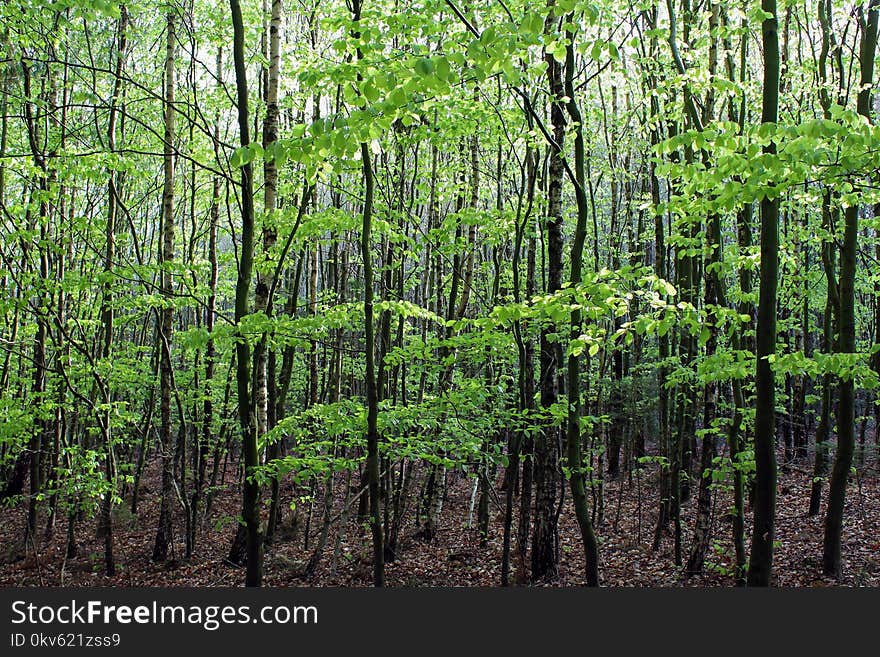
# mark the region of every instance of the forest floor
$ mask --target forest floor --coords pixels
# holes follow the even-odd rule
[[[201,528],[194,558],[183,559],[182,518],[175,518],[177,559],[158,565],[150,561],[158,511],[159,472],[154,463],[141,490],[142,505],[136,518],[124,504],[116,510],[114,541],[118,572],[113,578],[103,575],[103,541],[95,538],[95,519],[84,518],[77,526],[79,555],[65,560],[67,521],[60,516],[53,537],[40,536],[35,554],[33,548],[23,549],[25,506],[4,510],[0,536],[0,586],[240,586],[245,573],[225,563],[240,502],[236,484],[230,483],[216,495],[211,520]],[[777,529],[773,584],[777,586],[880,586],[880,477],[876,465],[851,478],[847,493],[843,540],[844,578],[838,583],[821,575],[824,503],[819,516],[807,517],[811,477],[806,463],[790,468],[780,467],[777,505]],[[605,483],[605,514],[598,526],[603,586],[730,586],[732,557],[731,524],[724,513],[730,498],[726,491],[717,495],[713,517],[713,539],[704,575],[685,578],[673,563],[673,539],[666,534],[658,551],[651,551],[657,504],[655,475],[644,473],[639,477],[625,477]],[[385,567],[388,586],[497,586],[500,582],[503,510],[493,504],[489,544],[481,549],[477,530],[466,526],[473,480],[453,473],[439,533],[432,542],[424,541],[411,518],[400,532],[399,558]],[[292,513],[286,512],[276,543],[266,551],[264,584],[273,587],[316,586],[369,586],[371,582],[371,549],[369,533],[352,520],[339,543],[335,568],[332,560],[337,537],[331,530],[323,560],[311,579],[303,579],[302,570],[312,551],[320,522],[317,503],[307,550],[304,546],[303,521],[295,532],[290,526]],[[574,586],[583,584],[583,552],[567,489],[559,524],[560,544],[559,577],[543,585]],[[683,509],[683,551],[686,560],[696,508],[696,493]],[[334,516],[342,506],[341,497],[335,501]],[[750,512],[746,519],[747,533],[752,525]],[[288,501],[293,491],[284,488]]]

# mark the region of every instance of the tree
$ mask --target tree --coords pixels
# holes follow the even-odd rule
[[[164,68],[164,106],[162,225],[161,289],[165,302],[160,313],[159,331],[160,371],[160,406],[161,424],[159,445],[162,452],[162,483],[160,513],[153,553],[153,561],[164,561],[168,556],[169,544],[173,535],[172,506],[174,495],[173,450],[171,413],[173,381],[172,340],[174,316],[173,297],[174,293],[172,268],[175,256],[175,221],[174,210],[175,112],[174,105],[175,99],[176,17],[172,9],[167,14],[165,70]]]
[[[841,538],[845,497],[855,443],[854,382],[851,375],[841,375],[839,379],[839,392],[837,416],[838,436],[838,445],[831,476],[823,546],[823,569],[826,575],[837,577],[842,575],[841,552]],[[855,281],[858,249],[859,217],[859,204],[851,204],[844,211],[844,235],[841,251],[839,285],[840,329],[838,346],[840,354],[853,354],[856,350]],[[873,0],[868,4],[867,19],[861,19],[860,58],[860,81],[856,112],[871,122],[872,94],[874,63],[878,36],[878,15],[880,11],[880,2]],[[859,11],[862,15],[864,10],[860,5]]]
[[[250,349],[246,336],[240,333],[241,322],[250,312],[249,298],[253,268],[254,246],[254,214],[253,167],[249,161],[241,166],[241,230],[238,274],[235,290],[235,321],[239,331],[236,342],[236,376],[239,410],[239,421],[242,438],[242,450],[244,457],[244,477],[242,501],[242,520],[246,530],[247,569],[245,580],[245,586],[259,587],[262,583],[263,557],[262,553],[263,545],[259,522],[259,484],[256,480],[255,468],[259,465],[257,442],[256,412],[250,387]],[[248,86],[244,52],[244,28],[239,0],[230,0],[230,8],[233,27],[233,53],[238,111],[239,140],[242,148],[250,147]]]
[[[754,434],[756,470],[754,502],[754,516],[748,576],[749,586],[769,586],[771,578],[776,506],[776,488],[777,476],[775,450],[776,433],[775,414],[775,384],[770,359],[776,352],[776,327],[777,311],[779,198],[770,187],[765,193],[760,205],[760,244],[761,256],[757,326],[755,394],[755,430]],[[778,116],[779,68],[778,24],[775,0],[763,0],[761,5],[765,15],[762,24],[762,40],[764,56],[764,73],[761,120],[763,124],[775,124]],[[772,155],[776,152],[775,142],[771,140],[764,148],[765,153]]]

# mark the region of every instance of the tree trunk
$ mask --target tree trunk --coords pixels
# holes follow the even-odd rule
[[[760,205],[761,226],[760,249],[760,284],[756,334],[757,338],[756,353],[757,362],[755,383],[756,407],[754,446],[756,466],[753,527],[748,578],[748,586],[769,586],[771,580],[775,525],[777,468],[775,449],[775,382],[769,357],[775,354],[778,271],[778,236],[779,198],[762,198]],[[779,95],[779,51],[776,0],[762,0],[762,10],[769,16],[762,21],[762,37],[764,65],[762,124],[775,124],[777,120]],[[771,141],[763,150],[770,155],[776,152],[776,143]]]
[[[839,379],[837,424],[838,428],[838,445],[829,486],[828,508],[826,512],[823,549],[823,570],[826,575],[838,578],[842,575],[841,546],[846,489],[855,445],[854,427],[855,421],[855,391],[853,379],[850,375]],[[859,205],[849,205],[844,212],[844,236],[841,250],[839,287],[840,307],[839,353],[851,354],[856,352],[856,327],[855,278],[858,248]],[[870,120],[874,63],[878,34],[878,19],[880,0],[871,0],[868,9],[867,23],[863,22],[863,28],[860,41],[860,83],[857,104],[858,113]]]
[[[175,118],[174,97],[175,93],[176,17],[172,10],[167,15],[166,39],[164,114],[163,160],[164,164],[164,179],[162,199],[162,212],[161,289],[164,301],[160,314],[159,332],[160,362],[160,436],[159,443],[162,468],[162,483],[159,520],[152,557],[155,562],[167,560],[173,538],[172,503],[174,496],[171,408],[173,366],[171,358],[173,322],[174,322],[172,265],[175,255],[174,180],[174,140]]]
[[[252,475],[259,462],[257,442],[256,410],[253,404],[250,386],[250,349],[246,338],[239,334],[236,341],[236,374],[239,410],[239,421],[242,434],[242,451],[244,459],[244,474],[242,504],[242,518],[246,536],[246,548],[247,560],[245,585],[249,587],[262,586],[262,540],[259,522],[259,485]],[[248,162],[241,167],[241,241],[238,273],[235,291],[235,321],[237,326],[250,311],[249,296],[253,269],[254,241],[253,169],[252,163]],[[248,92],[244,46],[244,29],[239,0],[229,0],[233,27],[233,55],[236,83],[240,145],[246,148],[250,143],[248,109]]]

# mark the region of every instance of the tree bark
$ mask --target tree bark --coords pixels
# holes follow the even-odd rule
[[[828,506],[825,519],[823,550],[823,570],[826,575],[838,578],[842,575],[841,540],[843,527],[846,488],[851,466],[855,443],[854,429],[855,419],[855,389],[852,375],[839,377],[837,424],[838,428],[838,444],[829,486]],[[839,286],[840,308],[840,319],[838,349],[839,353],[851,354],[856,352],[856,327],[855,278],[858,253],[859,207],[856,203],[847,207],[844,213],[844,235],[841,250]],[[857,104],[858,113],[870,120],[874,63],[878,34],[878,19],[880,0],[871,0],[868,9],[867,21],[862,20],[862,30],[860,42],[860,83]],[[860,7],[860,15],[864,10]]]
[[[753,526],[748,577],[748,586],[769,586],[771,582],[775,529],[776,493],[777,470],[775,448],[775,381],[769,357],[775,355],[778,271],[778,237],[779,199],[764,196],[760,204],[761,229],[760,246],[760,277],[756,335],[756,377],[755,381],[756,407],[754,446],[756,467]],[[779,88],[779,51],[776,0],[762,0],[762,10],[770,16],[762,21],[762,41],[764,57],[764,73],[762,103],[762,124],[775,124],[778,116]],[[776,143],[772,141],[763,148],[765,153],[776,154]]]
[[[242,504],[242,518],[246,533],[246,551],[247,557],[245,585],[249,587],[260,587],[262,582],[262,551],[263,545],[259,522],[259,485],[253,477],[253,471],[259,464],[257,445],[257,420],[250,387],[250,350],[246,337],[239,333],[236,337],[236,375],[244,468]],[[254,204],[252,163],[248,162],[241,167],[241,240],[238,273],[235,291],[235,324],[240,329],[242,319],[250,313],[249,297],[253,268],[254,246]],[[250,145],[248,91],[246,65],[244,54],[244,28],[239,0],[229,0],[233,27],[233,57],[235,73],[240,144],[243,148]]]

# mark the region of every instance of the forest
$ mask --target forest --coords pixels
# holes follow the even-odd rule
[[[737,587],[880,586],[880,102],[874,92],[879,0],[173,0],[9,0],[0,6],[0,586],[590,586]]]

